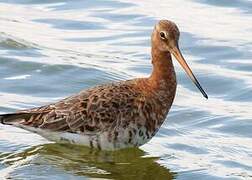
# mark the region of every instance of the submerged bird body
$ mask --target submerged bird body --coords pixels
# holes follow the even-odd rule
[[[179,34],[177,26],[170,21],[162,20],[155,27],[152,36],[152,58],[153,70],[151,76],[147,78],[141,78],[104,85],[102,85],[82,91],[78,94],[67,98],[53,104],[32,109],[19,111],[15,113],[11,114],[0,115],[1,123],[17,126],[39,134],[47,139],[58,142],[68,142],[106,150],[112,150],[143,145],[153,137],[164,121],[172,104],[176,91],[176,77],[171,57],[171,53],[179,59],[183,58],[179,51],[173,50],[177,45]],[[202,89],[197,80],[193,79],[198,87]],[[191,78],[194,78],[193,73]]]

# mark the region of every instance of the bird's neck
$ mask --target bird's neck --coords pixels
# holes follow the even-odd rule
[[[166,116],[169,111],[172,104],[175,96],[177,83],[176,82],[176,77],[173,64],[172,62],[171,55],[169,52],[162,52],[156,49],[157,48],[152,48],[152,58],[153,70],[151,76],[148,78],[143,80],[142,86],[142,92],[145,92],[146,96],[146,100],[147,98],[151,103],[155,112],[157,113],[159,118],[158,118],[156,122],[152,119],[155,124],[157,124],[156,129],[152,131],[156,132],[156,131],[163,122],[164,121]]]
[[[173,64],[172,61],[171,54],[168,52],[161,51],[157,48],[152,47],[152,58],[153,70],[151,76],[149,77],[149,81],[152,87],[156,89],[162,89],[164,88],[170,90],[174,89],[175,92],[176,88],[176,77]]]

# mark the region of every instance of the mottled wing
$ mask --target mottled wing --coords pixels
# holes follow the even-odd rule
[[[27,126],[50,130],[55,131],[67,131],[71,132],[76,130],[78,127],[82,126],[85,121],[87,121],[85,114],[82,113],[83,108],[82,105],[85,101],[78,95],[76,95],[60,101],[54,104],[51,104],[46,106],[42,106],[42,107],[19,111],[19,112],[15,114],[24,114],[25,116],[22,121],[19,121],[19,124],[25,125]]]
[[[77,132],[92,133],[102,131],[116,126],[116,123],[121,123],[117,120],[124,118],[132,116],[132,109],[137,109],[135,101],[139,97],[139,93],[133,89],[132,83],[118,83],[104,86],[99,86],[95,88],[82,92],[74,96],[69,97],[54,104],[52,104],[38,108],[35,108],[27,110],[19,111],[16,115],[22,115],[17,122],[22,125],[55,131]]]

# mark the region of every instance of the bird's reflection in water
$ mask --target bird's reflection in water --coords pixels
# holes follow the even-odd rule
[[[139,180],[143,179],[148,180],[164,180],[174,179],[175,173],[170,172],[167,168],[161,166],[155,161],[159,158],[149,157],[142,157],[146,155],[143,150],[137,149],[127,149],[113,152],[92,150],[88,148],[82,146],[62,144],[46,144],[44,145],[37,146],[28,149],[21,153],[18,153],[12,156],[8,156],[9,161],[12,165],[11,159],[29,159],[28,156],[33,156],[32,160],[29,160],[29,164],[34,168],[35,166],[39,165],[40,167],[44,165],[49,166],[65,174],[71,174],[75,176],[92,178],[113,179],[135,179]]]

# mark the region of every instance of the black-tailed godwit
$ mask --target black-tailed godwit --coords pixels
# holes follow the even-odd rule
[[[156,133],[166,118],[175,97],[177,82],[171,55],[172,53],[175,57],[194,83],[205,97],[208,98],[206,94],[193,74],[183,57],[179,49],[178,42],[180,33],[175,23],[167,20],[161,20],[156,24],[151,37],[152,49],[151,48],[153,70],[150,76],[146,78],[140,78],[108,84],[102,85],[82,91],[79,93],[55,103],[36,108],[26,110],[22,110],[11,114],[6,114],[0,115],[1,123],[18,127],[34,132],[52,141],[61,142],[66,142],[84,145],[94,148],[106,150],[114,150],[123,148],[140,146],[148,142]]]

